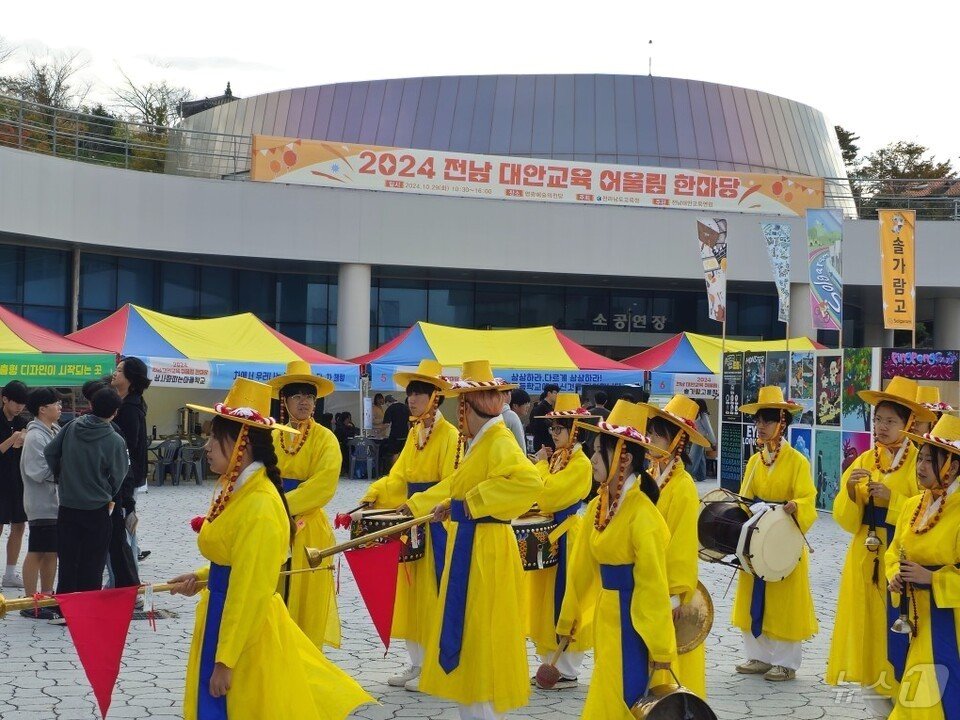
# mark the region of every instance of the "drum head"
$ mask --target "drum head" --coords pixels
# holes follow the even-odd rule
[[[801,559],[804,545],[803,535],[791,516],[779,505],[759,513],[744,527],[741,545],[738,555],[745,567],[758,577],[768,582],[779,582],[792,573]]]
[[[701,503],[726,502],[739,502],[738,497],[733,493],[723,488],[717,488],[708,492],[701,497]]]
[[[717,720],[717,717],[706,702],[685,688],[674,686],[655,687],[631,708],[631,714],[639,720]]]

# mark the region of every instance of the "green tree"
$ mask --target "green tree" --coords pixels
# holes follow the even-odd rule
[[[955,180],[957,175],[950,160],[939,161],[926,146],[910,141],[897,141],[889,144],[865,156],[856,172],[852,176],[861,199],[860,206],[860,218],[876,217],[878,208],[904,208],[917,210],[919,217],[931,219],[939,218],[948,219],[954,216],[954,199],[946,197],[946,183],[936,181]]]
[[[848,172],[856,170],[860,149],[856,142],[861,138],[853,132],[847,130],[840,125],[836,125],[835,130],[840,147],[843,160]]]

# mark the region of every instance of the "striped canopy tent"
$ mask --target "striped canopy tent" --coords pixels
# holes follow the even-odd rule
[[[56,385],[61,386],[78,386],[89,380],[97,379],[112,371],[114,366],[114,355],[66,338],[31,322],[0,305],[0,386],[14,380],[19,380],[30,386]]]
[[[670,339],[645,351],[622,360],[623,364],[642,370],[672,373],[697,374],[719,374],[722,360],[721,355],[723,349],[730,352],[806,351],[825,347],[805,337],[793,338],[789,340],[761,341],[744,341],[727,339],[725,342],[719,337],[683,332]]]
[[[443,365],[445,374],[456,377],[463,361],[489,359],[498,376],[531,392],[540,392],[545,383],[557,383],[562,389],[570,390],[587,385],[618,385],[642,382],[643,372],[601,356],[576,343],[551,326],[504,330],[475,330],[418,322],[400,335],[371,353],[353,359],[366,367],[372,390],[394,390],[393,374],[400,370],[414,370],[421,359],[435,359]]]
[[[227,389],[238,376],[264,382],[283,373],[288,362],[299,359],[309,362],[315,374],[332,380],[338,390],[359,390],[359,366],[325,354],[288,338],[249,313],[206,319],[188,319],[164,314],[128,304],[106,318],[69,336],[73,340],[120,355],[140,357],[147,363],[155,386]]]

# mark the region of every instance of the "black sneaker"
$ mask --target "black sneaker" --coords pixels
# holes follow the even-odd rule
[[[146,550],[144,551],[140,551],[138,555],[138,561],[141,562],[143,561],[151,555],[151,551],[150,550]]]

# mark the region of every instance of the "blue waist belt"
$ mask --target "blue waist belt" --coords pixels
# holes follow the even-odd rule
[[[439,664],[448,675],[459,666],[463,637],[467,594],[475,532],[477,523],[509,523],[490,517],[468,518],[465,513],[465,504],[463,500],[451,500],[451,520],[458,523],[457,532],[452,551],[439,645]]]
[[[432,547],[434,563],[434,568],[438,594],[439,590],[446,550],[447,534],[444,525],[440,522],[431,522],[429,528],[430,542]],[[426,482],[407,482],[407,499],[417,493],[423,492],[432,487],[436,483]]]
[[[623,701],[629,709],[645,694],[649,681],[648,650],[642,638],[633,626],[631,614],[631,602],[634,589],[633,564],[612,565],[600,564],[600,574],[602,587],[607,590],[616,591],[619,596]]]
[[[198,720],[228,720],[226,696],[215,698],[209,693],[210,682],[216,661],[216,657],[219,635],[231,568],[211,562],[207,587],[209,596],[201,650],[197,694],[198,701],[197,710]]]
[[[293,478],[282,478],[282,489],[285,494],[297,488],[301,481],[301,480]]]
[[[567,560],[567,533],[563,533],[558,540],[558,560],[554,588],[554,627],[558,623],[561,608],[566,588]],[[553,514],[554,522],[558,525],[577,513],[582,505],[579,501],[568,507]]]

